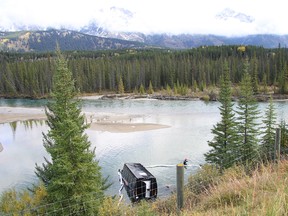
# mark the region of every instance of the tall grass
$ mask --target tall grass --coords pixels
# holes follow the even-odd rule
[[[277,164],[260,165],[254,170],[247,170],[247,167],[243,167],[239,166],[228,169],[221,175],[213,166],[204,166],[202,170],[195,175],[189,178],[185,191],[185,200],[184,207],[180,215],[236,215],[269,215],[273,216],[288,215],[288,161],[283,161]],[[179,215],[176,208],[176,198],[173,194],[169,199],[156,202],[152,204],[155,211],[155,215]]]
[[[124,215],[129,216],[170,216],[177,215],[185,216],[212,215],[218,216],[227,215],[231,216],[235,215],[259,215],[276,216],[288,215],[288,160],[284,160],[276,164],[261,165],[248,171],[247,167],[237,166],[226,170],[221,174],[215,167],[208,165],[203,166],[201,170],[196,174],[189,177],[184,194],[184,206],[181,212],[178,212],[177,207],[176,195],[174,192],[168,199],[160,199],[153,202],[142,202],[132,205],[128,205],[124,203],[119,203],[120,200],[107,197],[99,210],[99,215],[112,216],[120,216]],[[0,201],[0,212],[5,213],[12,213],[21,211],[25,211],[26,206],[21,203],[29,203],[29,207],[32,199],[26,200],[27,196],[21,196],[18,199],[13,191],[5,193]],[[42,194],[39,199],[34,197],[37,201],[34,206],[42,202]],[[14,205],[6,205],[8,199],[10,204],[14,200]]]
[[[191,213],[200,213],[204,215],[288,215],[288,205],[287,201],[288,191],[287,179],[288,175],[288,161],[283,161],[278,164],[270,164],[266,166],[262,165],[254,171],[248,173],[245,167],[236,167],[226,170],[223,175],[215,181],[213,180],[207,190],[201,193],[198,204]]]

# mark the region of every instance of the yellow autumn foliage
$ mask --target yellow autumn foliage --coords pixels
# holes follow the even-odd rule
[[[245,52],[246,51],[246,47],[244,46],[239,46],[237,49],[238,52]]]
[[[17,191],[14,189],[10,189],[2,193],[0,200],[0,215],[2,214],[17,215],[23,215],[27,216],[34,215],[40,213],[44,213],[39,206],[42,204],[47,194],[46,190],[44,186],[45,185],[39,185],[39,186],[35,188],[34,193],[32,193],[26,189],[26,190],[21,191]],[[31,210],[34,209],[33,211]],[[37,209],[36,211],[34,210]]]

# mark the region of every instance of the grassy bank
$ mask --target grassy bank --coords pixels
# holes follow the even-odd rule
[[[254,171],[248,170],[243,167],[235,167],[227,170],[221,175],[216,169],[211,166],[204,166],[202,170],[195,175],[190,177],[185,189],[185,203],[180,215],[186,216],[195,215],[256,215],[288,215],[288,161],[286,160],[276,164],[262,165],[258,167]],[[102,209],[102,215],[162,215],[177,215],[176,200],[176,194],[174,194],[166,200],[159,200],[153,203],[145,202],[139,204],[135,207],[131,207],[123,205],[117,206],[117,200],[107,199]],[[109,206],[114,206],[114,208],[107,208]]]
[[[235,215],[263,215],[280,216],[288,214],[288,160],[284,160],[276,164],[261,165],[252,170],[242,167],[236,167],[228,169],[221,174],[213,166],[205,165],[197,174],[190,176],[187,184],[185,187],[184,206],[181,212],[177,212],[176,194],[172,194],[169,198],[156,200],[155,202],[143,202],[132,205],[128,205],[124,202],[119,203],[118,196],[114,199],[110,197],[106,197],[100,208],[98,215],[105,216],[120,216],[124,215],[129,216],[173,216],[179,215],[183,216],[216,215],[222,216],[223,215],[231,216]],[[36,188],[36,193],[32,196],[26,191],[18,193],[14,190],[10,190],[1,195],[0,204],[0,211],[1,215],[18,215],[24,212],[28,215],[37,215],[36,213],[46,212],[45,205],[42,204],[46,196],[44,187],[40,185],[40,187]]]

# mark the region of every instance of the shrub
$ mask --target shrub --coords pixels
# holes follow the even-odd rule
[[[103,202],[100,208],[99,209],[99,216],[119,216],[123,215],[122,213],[121,206],[120,204],[119,206],[116,200],[111,198],[112,197],[106,197]]]
[[[200,98],[203,100],[207,102],[210,100],[210,99],[209,95],[204,95]]]
[[[215,166],[206,164],[206,165],[203,166],[201,170],[194,175],[192,175],[188,178],[188,182],[187,186],[192,193],[198,194],[202,193],[204,191],[208,190],[208,189],[212,183],[216,183],[220,176],[221,175],[219,171]]]
[[[145,201],[141,201],[137,206],[137,211],[136,215],[139,216],[156,216],[157,214],[154,209],[152,203]]]
[[[33,214],[37,215],[38,214],[42,215],[45,211],[44,206],[42,209],[40,205],[44,204],[44,201],[47,195],[46,188],[42,185],[35,187],[32,192],[26,189],[18,192],[14,189],[10,189],[2,193],[0,201],[0,214],[19,215],[29,215]]]

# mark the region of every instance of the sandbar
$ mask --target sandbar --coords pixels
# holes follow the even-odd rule
[[[106,113],[102,113],[84,112],[86,118],[86,122],[90,124],[90,128],[89,129],[97,131],[105,131],[113,133],[127,133],[132,132],[153,130],[167,128],[171,126],[166,125],[151,123],[143,122],[146,116],[138,115],[122,114]],[[46,118],[44,108],[5,107],[0,107],[0,124],[14,122],[18,121],[41,120],[45,120]]]
[[[45,120],[46,118],[46,116],[43,108],[33,108],[15,107],[0,107],[0,123],[9,123],[17,121],[39,120]]]
[[[158,129],[168,128],[170,126],[165,125],[149,123],[93,123],[90,125],[90,129],[100,131],[105,131],[115,133],[125,133],[141,131],[155,130]]]

